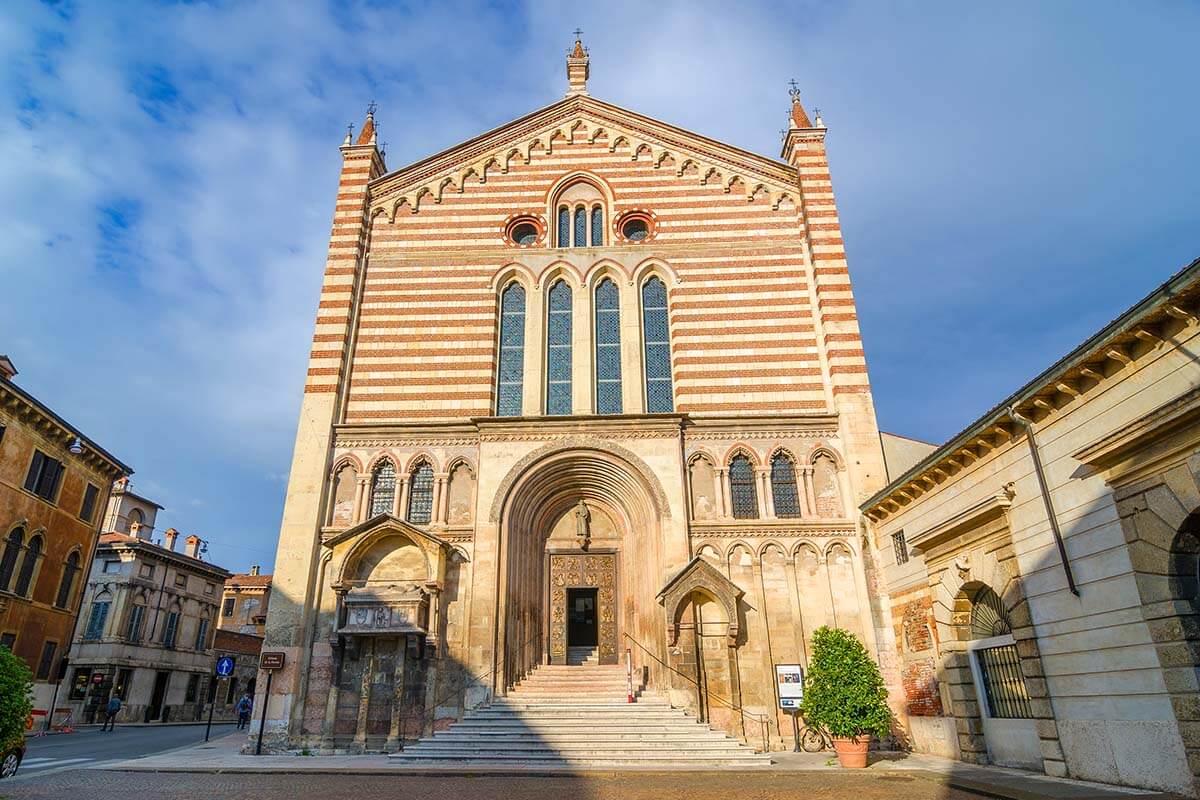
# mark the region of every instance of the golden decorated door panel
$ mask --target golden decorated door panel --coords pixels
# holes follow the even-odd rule
[[[568,632],[568,589],[596,588],[597,646],[600,664],[618,664],[617,654],[618,650],[616,617],[617,553],[552,553],[549,558],[550,594],[550,664],[565,664]]]

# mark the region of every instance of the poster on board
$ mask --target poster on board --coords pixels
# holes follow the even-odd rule
[[[799,665],[783,665],[775,664],[777,696],[780,708],[790,711],[797,710],[803,697],[803,668]]]

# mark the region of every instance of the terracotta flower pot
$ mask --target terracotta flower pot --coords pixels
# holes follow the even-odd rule
[[[864,768],[867,764],[870,736],[866,735],[861,735],[855,738],[839,737],[833,737],[834,748],[840,764],[843,768]]]

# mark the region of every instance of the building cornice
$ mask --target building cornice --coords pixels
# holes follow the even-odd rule
[[[1139,474],[1183,453],[1192,451],[1200,434],[1200,387],[1197,387],[1145,414],[1136,420],[1094,441],[1072,454],[1073,458],[1095,471],[1109,471],[1113,478],[1126,478],[1132,473]]]
[[[1011,506],[1014,495],[1009,487],[1003,491],[990,496],[928,528],[915,534],[905,534],[910,553],[917,555],[927,552],[929,548],[950,540],[985,523],[1003,516]]]
[[[8,379],[0,378],[0,408],[13,415],[17,419],[39,431],[46,438],[59,444],[64,448],[69,448],[77,437],[83,446],[83,452],[74,456],[98,471],[109,476],[114,480],[120,476],[133,474],[132,468],[117,459],[43,403]]]
[[[1087,395],[1137,361],[1159,351],[1167,326],[1194,326],[1200,323],[1200,259],[1195,260],[1121,315],[1046,370],[1012,394],[890,484],[860,505],[860,510],[873,520],[882,520],[902,509],[922,494],[932,491],[990,452],[1022,436],[1024,427],[1013,414],[1038,424]]]

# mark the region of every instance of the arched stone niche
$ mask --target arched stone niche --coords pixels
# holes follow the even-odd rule
[[[357,474],[353,465],[347,461],[335,472],[330,519],[330,525],[337,527],[343,527],[353,524],[355,511],[355,505],[357,486]]]
[[[728,642],[731,647],[736,645],[739,631],[738,616],[738,602],[744,592],[727,578],[707,560],[696,555],[663,588],[657,597],[666,610],[668,623],[666,632],[668,646],[673,646],[678,639],[681,617],[689,599],[695,594],[711,599],[720,605],[727,623]]]
[[[468,525],[472,522],[474,515],[475,493],[475,477],[469,466],[465,463],[460,462],[451,470],[448,485],[447,524],[454,526],[459,525]]]
[[[716,475],[714,467],[706,457],[701,456],[694,459],[689,466],[689,478],[691,490],[692,518],[699,520],[714,519],[720,515],[719,497],[716,485]]]
[[[827,518],[841,518],[844,514],[838,466],[832,454],[822,450],[815,454],[812,462],[814,496],[817,516]]]

